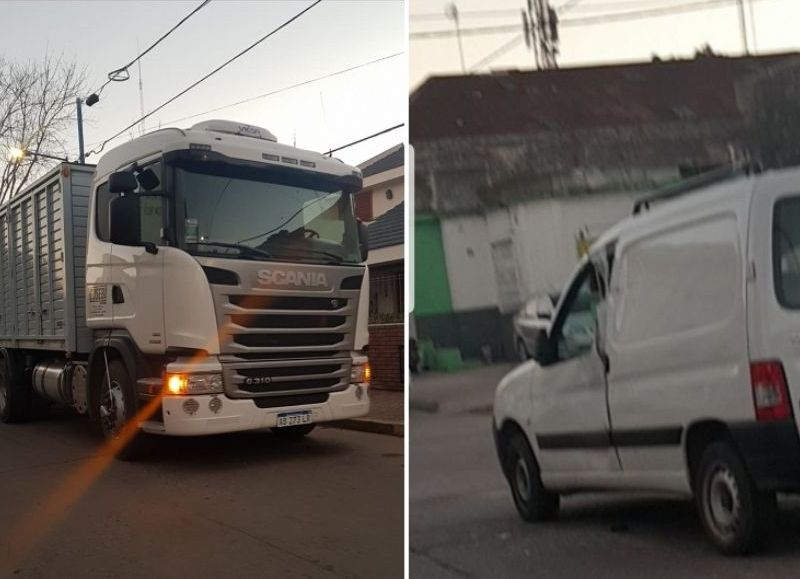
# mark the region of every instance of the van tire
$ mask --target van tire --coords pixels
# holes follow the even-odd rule
[[[31,419],[33,402],[31,389],[27,386],[16,371],[16,367],[10,352],[0,352],[0,420],[4,423],[15,423]]]
[[[531,522],[551,520],[556,518],[559,511],[560,499],[558,494],[547,491],[542,484],[539,467],[532,450],[525,436],[520,431],[514,431],[507,440],[505,470],[517,511],[524,520]]]
[[[750,476],[741,458],[730,444],[723,442],[713,442],[706,448],[699,463],[696,479],[695,498],[700,518],[707,535],[718,550],[727,555],[746,555],[763,547],[773,527],[776,515],[776,497],[774,492],[764,492],[759,490]]]

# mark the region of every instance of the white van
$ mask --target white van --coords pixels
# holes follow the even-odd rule
[[[739,177],[692,192],[625,220],[596,242],[563,291],[550,327],[537,343],[533,359],[504,376],[495,393],[494,432],[499,458],[520,515],[531,522],[556,516],[560,494],[591,490],[652,490],[694,495],[706,533],[720,550],[729,554],[748,553],[763,543],[775,514],[775,492],[800,490],[800,443],[795,406],[800,400],[800,168]]]

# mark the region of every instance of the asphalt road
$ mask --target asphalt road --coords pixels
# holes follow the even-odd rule
[[[668,497],[628,493],[577,495],[562,500],[562,514],[556,522],[528,525],[518,517],[498,465],[491,436],[491,403],[496,382],[511,366],[501,366],[448,375],[431,375],[412,381],[410,428],[410,572],[413,579],[464,577],[609,578],[645,577],[652,579],[683,577],[723,578],[800,577],[800,498],[780,497],[780,520],[771,548],[764,554],[744,559],[724,558],[706,542],[691,502]]]
[[[267,432],[184,439],[162,439],[147,463],[112,462],[95,477],[85,475],[97,446],[83,419],[56,413],[45,421],[20,425],[0,425],[0,576],[26,578],[139,578],[362,577],[403,577],[403,438],[319,427],[304,441],[283,444]]]

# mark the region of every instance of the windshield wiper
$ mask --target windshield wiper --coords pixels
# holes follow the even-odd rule
[[[257,256],[269,258],[273,257],[271,254],[263,250],[242,244],[214,241],[200,241],[193,245],[205,245],[229,248],[238,250],[244,254],[248,254],[252,256]]]

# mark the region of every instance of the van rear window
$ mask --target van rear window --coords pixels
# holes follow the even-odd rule
[[[773,270],[775,290],[778,301],[783,307],[794,309],[800,309],[800,195],[783,199],[777,202],[774,207],[773,220]]]

